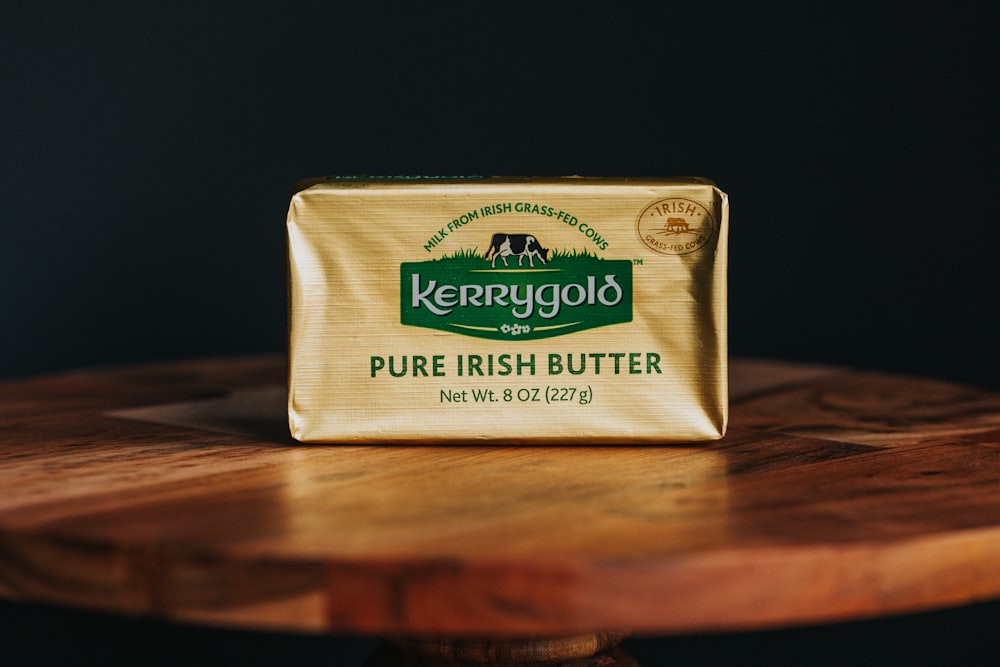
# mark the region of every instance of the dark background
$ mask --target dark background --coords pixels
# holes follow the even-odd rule
[[[730,333],[732,354],[827,362],[952,379],[1000,390],[998,352],[996,176],[995,25],[986,4],[714,3],[420,4],[407,10],[366,3],[96,3],[0,4],[0,380],[83,367],[212,355],[241,355],[282,351],[285,327],[284,218],[292,185],[301,178],[327,174],[701,175],[714,179],[731,196]],[[24,626],[52,623],[57,640],[83,625],[109,638],[138,633],[154,645],[184,647],[171,626],[3,604],[3,617],[32,618],[0,636],[30,646]],[[904,650],[898,639],[933,627],[972,628],[998,616],[988,604],[952,614],[821,630],[834,646],[863,642],[871,655]],[[788,633],[731,637],[726,659],[739,662],[748,647],[794,643],[803,634]],[[216,633],[204,641],[234,649],[261,641],[284,652],[280,638]],[[332,644],[289,641],[294,655],[329,657]]]

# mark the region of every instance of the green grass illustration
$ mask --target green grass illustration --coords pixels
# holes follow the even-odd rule
[[[576,248],[568,250],[560,249],[553,250],[549,259],[568,258],[574,259],[579,258],[591,258],[601,260],[597,255],[586,249],[574,249]]]
[[[478,250],[478,246],[474,248],[470,249],[463,248],[458,250],[451,254],[442,256],[438,261],[476,259],[481,259],[481,255]]]
[[[459,249],[452,253],[444,255],[430,261],[444,263],[459,268],[482,269],[485,262],[483,254],[479,252],[478,246],[470,249],[466,248]],[[585,262],[601,262],[606,261],[587,249],[551,249],[549,254],[548,265],[556,263],[556,267],[561,260],[571,260],[578,265]],[[512,256],[507,258],[509,268],[517,267],[517,257]],[[537,259],[534,263],[535,269],[544,266]],[[528,262],[523,259],[521,268],[528,268]],[[499,260],[496,268],[503,268],[503,260]]]

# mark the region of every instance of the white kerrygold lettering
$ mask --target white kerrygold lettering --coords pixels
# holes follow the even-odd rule
[[[481,299],[485,289],[480,285],[472,284],[470,285],[460,285],[460,300],[459,305],[463,307],[470,305],[477,307],[482,307]]]
[[[564,286],[562,290],[561,297],[563,303],[571,307],[580,305],[587,297],[587,293],[585,289],[582,285],[572,283]],[[573,289],[577,292],[577,296],[575,299],[569,295]],[[588,280],[592,280],[593,277],[589,277]]]
[[[550,319],[557,317],[562,307],[577,307],[583,304],[612,307],[618,305],[624,297],[624,292],[615,275],[606,273],[603,284],[598,289],[596,276],[587,276],[586,284],[570,283],[563,285],[551,283],[536,286],[531,284],[519,285],[490,284],[486,285],[468,284],[457,285],[441,284],[432,279],[424,287],[419,273],[413,273],[412,277],[411,306],[414,310],[423,307],[435,315],[441,316],[450,314],[454,307],[511,307],[511,314],[520,319],[530,318],[535,311],[541,318]]]
[[[560,309],[560,294],[559,285],[555,284],[546,284],[539,287],[536,292],[536,299],[541,306],[550,308],[546,312],[545,308],[539,308],[539,315],[544,318],[549,319],[556,317]],[[548,290],[552,294],[548,300],[544,299],[544,293]]]
[[[495,304],[506,307],[508,304],[505,299],[508,294],[509,287],[507,285],[495,284],[486,285],[486,298],[485,305],[489,307]]]
[[[605,275],[605,282],[607,283],[598,290],[598,299],[604,306],[613,306],[620,302],[623,296],[622,288],[619,286],[614,275]],[[614,300],[610,300],[605,297],[606,291],[613,288],[615,294]]]
[[[534,290],[534,286],[530,284],[524,286],[525,290],[525,296],[522,300],[518,296],[518,287],[523,287],[515,284],[511,286],[510,295],[511,302],[516,305],[511,311],[514,316],[520,319],[525,319],[530,317],[534,309],[534,300],[533,296]],[[524,311],[518,312],[516,306],[524,306]]]
[[[445,315],[451,313],[450,309],[445,310],[437,308],[427,297],[434,291],[437,284],[435,280],[430,280],[426,291],[420,292],[420,275],[415,273],[412,275],[412,295],[411,304],[414,309],[419,308],[423,302],[426,308],[436,315]]]
[[[434,292],[434,299],[438,305],[449,308],[454,307],[457,303],[456,296],[457,288],[452,285],[443,285]]]

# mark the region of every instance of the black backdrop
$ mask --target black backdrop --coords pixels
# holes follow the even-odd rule
[[[290,188],[297,179],[330,173],[696,175],[712,177],[732,196],[731,333],[733,353],[823,361],[942,376],[998,387],[995,217],[996,133],[989,104],[995,27],[976,6],[851,8],[843,3],[720,7],[625,4],[424,5],[401,13],[385,7],[342,8],[334,3],[279,3],[256,9],[247,2],[179,8],[177,4],[5,3],[0,12],[0,73],[2,80],[0,175],[0,377],[153,359],[282,350],[285,321],[283,223]]]
[[[47,3],[0,4],[0,380],[81,367],[199,356],[277,352],[285,346],[284,219],[290,188],[300,178],[326,174],[702,175],[712,178],[732,196],[730,325],[732,354],[829,362],[942,377],[1000,389],[997,337],[996,108],[991,106],[996,39],[987,3],[920,4],[775,3],[489,3],[421,4],[404,10],[371,3]]]

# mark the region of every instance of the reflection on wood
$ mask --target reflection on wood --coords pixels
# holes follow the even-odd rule
[[[383,447],[301,446],[289,441],[284,427],[281,358],[193,362],[31,379],[0,386],[0,595],[204,622],[275,628],[417,635],[561,636],[606,627],[658,632],[751,628],[861,617],[959,604],[1000,595],[1000,409],[1000,395],[940,382],[820,367],[738,361],[733,364],[734,396],[730,434],[712,445],[647,447]]]

